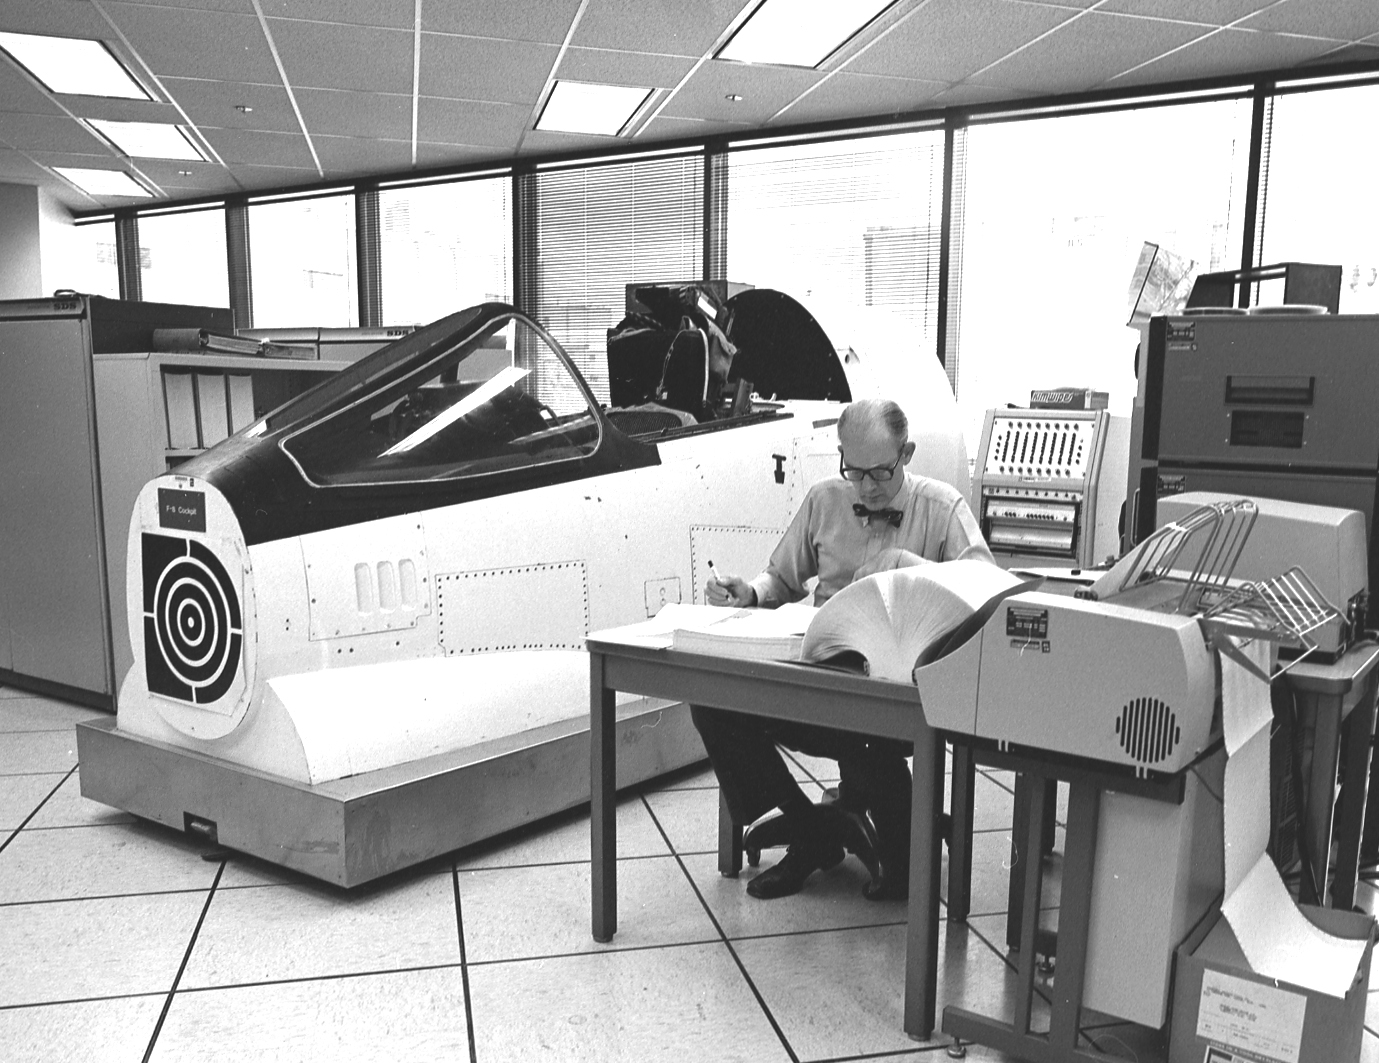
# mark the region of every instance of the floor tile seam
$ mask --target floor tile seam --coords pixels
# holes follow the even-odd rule
[[[512,963],[542,963],[553,960],[573,959],[599,955],[644,952],[667,949],[675,949],[730,944],[725,938],[703,938],[678,941],[669,941],[619,946],[612,942],[604,943],[595,942],[590,934],[591,948],[546,954],[537,954],[481,959],[468,959],[466,965],[470,968],[488,967]]]
[[[727,939],[734,942],[773,940],[805,936],[839,933],[845,933],[907,926],[906,918],[883,922],[849,924],[774,932],[731,935]]]
[[[138,817],[125,813],[131,817],[127,820],[122,820],[99,823],[74,823],[56,824],[49,826],[30,826],[23,828],[28,832],[32,833],[71,830],[90,828],[105,828],[130,826],[139,822]]]
[[[420,964],[413,966],[374,968],[356,971],[310,974],[250,981],[220,983],[208,985],[179,986],[176,992],[178,996],[263,987],[374,977],[440,970],[458,969],[463,965],[458,961],[447,963]]]
[[[471,1063],[477,1063],[477,1053],[472,999],[468,973],[468,964],[464,928],[462,898],[459,881],[458,864],[452,861],[450,869],[455,908],[457,937],[459,953],[462,988],[466,1022],[467,1039]]]
[[[49,770],[31,771],[7,772],[0,772],[0,779],[9,778],[22,778],[46,775],[65,775],[76,769],[77,765],[72,765],[68,766]]]
[[[0,1003],[0,1012],[36,1008],[64,1006],[74,1004],[148,998],[161,998],[165,996],[165,991],[159,990],[150,992],[115,994],[38,1001],[26,1003]]]
[[[184,974],[215,895],[217,886],[225,870],[227,861],[221,860],[195,925],[190,936],[180,964],[165,998],[161,1011],[147,1045],[143,1058],[143,1063],[147,1063],[151,1058],[157,1041],[178,991],[179,984]]]
[[[75,725],[67,725],[55,727],[7,727],[0,724],[0,734],[41,734],[62,733],[72,731]],[[0,711],[3,711],[3,706],[0,706]]]
[[[67,781],[77,769],[75,764],[39,802],[14,831],[9,834],[0,844],[0,854],[4,851],[9,845],[24,829],[53,796]]]
[[[591,857],[585,857],[575,859],[512,864],[504,864],[469,867],[457,864],[457,869],[461,873],[488,871],[497,871],[552,867],[589,866]],[[619,862],[629,862],[671,858],[676,855],[675,850],[671,849],[664,853],[634,854],[616,857]],[[697,852],[687,855],[702,855]]]
[[[209,886],[159,890],[146,890],[127,893],[118,893],[71,897],[53,897],[11,901],[0,901],[0,909],[29,906],[126,899],[139,897],[168,896],[183,894],[208,892]]]
[[[800,1063],[799,1057],[767,1003],[764,997],[707,901],[680,854],[676,853],[667,833],[648,801],[643,797],[643,805],[666,844],[672,851],[683,876],[698,900],[703,910],[757,1003],[762,1013],[784,1049],[791,1063]]]
[[[869,1060],[883,1059],[890,1059],[900,1056],[916,1056],[947,1049],[947,1042],[933,1045],[922,1045],[907,1049],[891,1050],[884,1050],[876,1052],[841,1056],[824,1057],[805,1061],[803,1063],[864,1063]]]
[[[1019,974],[1018,964],[1012,962],[1008,954],[999,950],[979,929],[968,924],[968,929],[994,953],[1014,973]],[[1033,987],[1034,991],[1047,1005],[1052,1006],[1052,1002],[1047,992],[1036,983]]]

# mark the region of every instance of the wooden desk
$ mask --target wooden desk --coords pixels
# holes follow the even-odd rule
[[[1328,902],[1335,907],[1349,910],[1353,906],[1364,823],[1370,767],[1371,743],[1375,732],[1376,694],[1379,690],[1379,646],[1368,642],[1355,645],[1331,665],[1302,661],[1282,677],[1298,698],[1299,725],[1313,737],[1310,767],[1305,767],[1306,802],[1303,843],[1318,880],[1317,889],[1304,871],[1299,889],[1300,902],[1325,906]],[[1327,871],[1333,834],[1333,805],[1342,734],[1346,742],[1346,765],[1335,832],[1338,846],[1334,883],[1328,891]]]
[[[616,690],[772,717],[829,726],[914,742],[911,861],[903,1028],[915,1039],[928,1039],[934,1030],[937,976],[940,855],[934,821],[942,801],[943,747],[925,721],[915,687],[801,664],[741,660],[600,639],[597,633],[588,640],[591,671],[590,741],[592,898],[592,931],[596,941],[609,942],[617,930],[614,711]]]

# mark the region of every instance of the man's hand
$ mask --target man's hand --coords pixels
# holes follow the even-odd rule
[[[756,592],[748,582],[737,576],[727,575],[720,579],[710,578],[706,584],[706,598],[710,605],[739,608],[756,606],[757,602]]]
[[[854,581],[879,572],[932,563],[915,553],[897,547],[884,550],[858,568],[854,574]]]

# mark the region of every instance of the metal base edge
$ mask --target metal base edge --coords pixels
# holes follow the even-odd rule
[[[588,720],[570,721],[521,735],[315,786],[284,779],[178,747],[121,732],[115,719],[83,722],[76,726],[82,796],[348,889],[590,801]],[[686,704],[621,712],[616,727],[618,786],[627,787],[706,759]]]

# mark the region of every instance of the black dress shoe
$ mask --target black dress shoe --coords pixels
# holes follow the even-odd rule
[[[801,890],[809,876],[816,870],[829,870],[844,859],[845,854],[842,848],[829,844],[818,844],[796,843],[791,846],[784,857],[774,865],[752,878],[747,885],[747,893],[758,899],[771,899],[795,894]]]
[[[881,876],[881,865],[878,853],[878,842],[874,828],[866,815],[850,811],[835,803],[816,805],[821,826],[822,836],[835,845],[840,845],[848,852],[858,857],[874,881]]]

